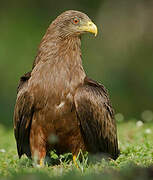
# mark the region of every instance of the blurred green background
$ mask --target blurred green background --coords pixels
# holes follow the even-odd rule
[[[87,35],[83,36],[82,41],[83,65],[88,75],[94,79],[104,84],[108,90],[116,113],[122,113],[126,119],[133,118],[142,118],[141,115],[145,110],[153,110],[153,0],[108,0],[69,0],[65,1],[59,0],[21,0],[1,0],[0,3],[0,123],[8,127],[12,127],[13,111],[16,98],[16,90],[19,79],[19,77],[30,70],[36,54],[39,43],[49,24],[63,11],[71,9],[83,11],[97,24],[99,31],[99,35],[95,38],[91,35]],[[152,116],[152,111],[146,111],[150,113],[148,116]]]

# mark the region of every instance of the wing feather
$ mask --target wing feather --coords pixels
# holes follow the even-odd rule
[[[84,85],[77,89],[74,99],[78,118],[82,131],[83,136],[89,152],[96,153],[102,152],[111,155],[112,158],[115,159],[118,157],[119,150],[118,149],[117,132],[116,127],[116,123],[115,123],[113,110],[109,101],[108,95],[106,89],[101,85],[90,79],[86,78],[85,81]]]
[[[26,91],[27,83],[27,82],[30,77],[30,73],[28,73],[21,77],[20,82],[18,88],[18,94],[14,111],[14,132],[17,144],[17,148],[19,157],[21,157],[24,153],[29,157],[31,157],[30,145],[29,140],[31,124],[34,110],[33,109],[33,97]]]

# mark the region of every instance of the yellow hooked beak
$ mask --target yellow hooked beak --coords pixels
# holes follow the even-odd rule
[[[79,28],[81,31],[88,32],[95,34],[95,36],[96,36],[98,32],[97,27],[92,21],[88,21],[86,25],[79,26],[81,27]]]

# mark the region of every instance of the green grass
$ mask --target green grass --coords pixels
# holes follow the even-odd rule
[[[118,123],[119,147],[120,146],[121,153],[119,157],[116,161],[111,160],[109,161],[102,159],[98,159],[98,161],[88,161],[88,156],[84,156],[82,162],[78,162],[80,169],[77,169],[74,165],[70,154],[62,155],[59,157],[60,165],[48,166],[47,165],[43,168],[37,168],[32,166],[32,162],[24,156],[19,161],[16,150],[16,145],[13,133],[13,130],[9,130],[5,129],[1,124],[0,127],[0,178],[7,179],[27,179],[31,180],[40,179],[75,179],[84,180],[89,179],[93,179],[97,180],[102,179],[114,179],[127,179],[135,176],[139,179],[147,179],[147,177],[152,176],[153,178],[153,170],[151,166],[153,165],[153,123],[145,123],[141,126],[138,126],[136,122],[133,121]],[[51,153],[53,158],[55,161],[57,157],[55,153]]]

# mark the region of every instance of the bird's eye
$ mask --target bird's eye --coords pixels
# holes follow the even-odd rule
[[[78,17],[74,17],[72,21],[74,24],[78,24],[80,21]]]

